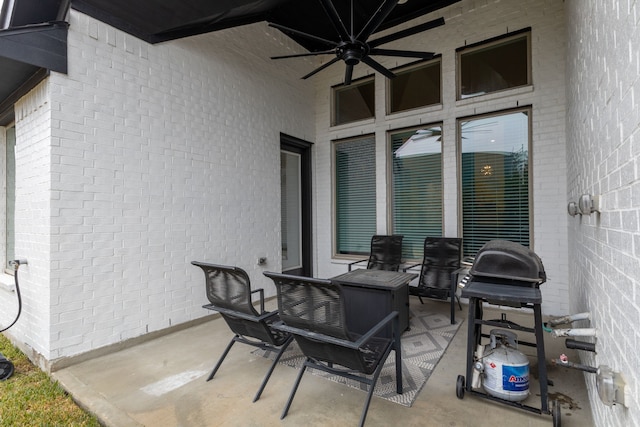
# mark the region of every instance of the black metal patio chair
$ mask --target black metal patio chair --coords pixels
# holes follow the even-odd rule
[[[360,263],[367,262],[367,269],[377,270],[398,271],[402,261],[402,247],[403,235],[373,235],[371,241],[371,246],[369,258],[352,262],[348,264],[348,271],[351,271],[353,266]]]
[[[219,312],[235,335],[229,343],[207,379],[208,382],[213,378],[235,342],[239,342],[260,348],[274,351],[276,356],[252,402],[258,401],[281,356],[293,339],[291,334],[272,328],[273,323],[279,320],[277,311],[265,311],[263,289],[251,290],[249,275],[242,268],[193,261],[192,264],[199,267],[204,271],[206,283],[206,294],[210,303],[202,307]],[[260,312],[257,311],[252,303],[252,294],[259,292]]]
[[[459,298],[456,291],[457,287],[457,278],[461,270],[462,238],[426,237],[424,243],[424,253],[422,263],[410,265],[404,268],[404,272],[416,267],[420,266],[421,268],[417,286],[409,286],[410,295],[418,296],[420,302],[424,304],[423,297],[446,300],[450,298],[451,310],[450,314],[451,324],[455,324],[455,301],[457,301],[460,310],[462,310]]]
[[[282,321],[273,327],[292,334],[306,359],[298,375],[281,417],[281,420],[287,415],[305,370],[310,368],[351,379],[369,386],[368,392],[359,425],[363,426],[376,384],[385,362],[392,349],[396,352],[396,392],[402,394],[402,378],[400,336],[397,311],[392,312],[362,335],[350,332],[347,328],[344,296],[340,286],[326,280],[267,272],[263,273],[273,280],[277,289],[279,313]],[[392,338],[384,338],[379,335],[388,323],[392,325]]]

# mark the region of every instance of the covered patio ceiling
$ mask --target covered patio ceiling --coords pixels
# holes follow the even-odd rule
[[[389,78],[396,76],[369,55],[380,55],[426,59],[431,59],[435,53],[385,49],[382,45],[442,25],[445,21],[441,18],[371,40],[368,38],[382,30],[395,27],[410,20],[458,2],[460,0],[217,0],[72,0],[71,7],[150,43],[158,43],[258,22],[265,21],[305,48],[309,53],[279,56],[283,58],[332,54],[333,58],[302,78],[306,79],[341,59],[346,64],[344,82],[347,86],[351,83],[354,65],[362,62]]]
[[[283,32],[308,51],[317,52],[328,49],[323,39],[334,41],[339,38],[335,22],[325,10],[329,3],[347,28],[362,29],[383,5],[393,7],[377,24],[373,33],[394,27],[410,20],[453,4],[461,0],[400,0],[398,2],[387,0],[161,0],[0,0],[3,6],[0,15],[0,40],[5,51],[0,51],[0,67],[4,73],[0,85],[0,124],[6,123],[8,119],[6,113],[11,103],[29,89],[24,83],[39,81],[32,76],[43,76],[50,70],[66,73],[66,28],[63,21],[69,6],[136,37],[153,44],[263,21],[293,30]],[[43,43],[47,45],[56,42],[55,49],[42,48]],[[301,33],[312,34],[316,39],[299,35]],[[350,71],[344,80],[350,80]]]
[[[332,39],[335,35],[335,31],[319,0],[121,0],[72,0],[71,7],[150,43],[157,43],[257,22],[265,21],[288,27],[324,38]],[[393,27],[409,20],[445,7],[460,0],[401,0],[379,27],[380,30]],[[384,0],[332,0],[332,4],[347,23],[353,7],[353,23],[356,28],[362,27],[382,4]],[[307,49],[313,51],[321,48],[314,41],[288,34],[292,38]]]

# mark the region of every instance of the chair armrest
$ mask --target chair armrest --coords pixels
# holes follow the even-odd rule
[[[352,266],[355,264],[363,262],[368,261],[368,257],[367,259],[364,259],[352,262],[348,264],[348,271],[350,271],[352,270]]]
[[[466,268],[468,267],[461,267],[451,272],[451,290],[454,294],[456,291],[457,285],[460,273],[468,269]]]
[[[374,336],[379,330],[398,317],[399,315],[397,311],[393,311],[378,323],[365,334],[355,341],[351,341],[337,338],[330,336],[287,325],[282,321],[277,322],[272,325],[273,328],[278,330],[318,341],[326,342],[332,344],[337,345],[355,350],[359,349]]]
[[[381,320],[366,333],[359,338],[359,339],[355,341],[359,348],[365,343],[369,341],[379,331],[390,322],[399,317],[399,311],[393,311]],[[397,336],[399,331],[395,331]]]
[[[469,256],[465,257],[464,256],[461,262],[461,263],[467,266],[467,267],[472,266],[475,260],[475,257]]]
[[[286,324],[282,321],[280,321],[273,324],[272,325],[273,328],[281,331],[301,336],[315,340],[337,345],[353,349],[358,349],[358,346],[354,344],[354,342],[333,337],[326,335],[313,332],[303,329],[290,326]]]
[[[251,292],[252,294],[258,292],[260,295],[260,312],[261,314],[265,313],[264,293],[264,289],[260,288],[252,291]]]
[[[203,308],[215,311],[232,316],[246,320],[252,321],[258,323],[269,319],[273,317],[278,315],[278,310],[263,313],[257,317],[255,316],[234,310],[229,309],[216,306],[212,304],[207,304],[202,306]]]
[[[413,264],[405,267],[403,268],[403,272],[407,272],[407,270],[414,268],[418,266],[422,266],[424,264],[420,263],[416,263],[418,264]]]

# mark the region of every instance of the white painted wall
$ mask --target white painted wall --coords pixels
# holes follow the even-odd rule
[[[318,94],[316,125],[318,133],[315,155],[318,177],[331,177],[331,140],[375,132],[377,147],[377,231],[384,234],[390,231],[387,227],[387,131],[426,123],[443,122],[444,194],[444,226],[445,236],[459,236],[456,157],[456,118],[532,104],[533,130],[532,166],[533,174],[533,249],[542,259],[549,279],[542,287],[544,312],[548,314],[566,314],[569,309],[567,245],[565,124],[565,40],[563,3],[554,0],[516,1],[481,1],[466,0],[403,25],[408,27],[443,16],[445,25],[393,43],[387,46],[410,50],[427,50],[442,54],[443,84],[443,105],[385,117],[385,87],[383,78],[376,74],[376,119],[330,128],[330,87],[343,82],[344,65],[334,65],[314,77]],[[532,27],[532,60],[533,86],[460,101],[456,101],[456,64],[455,49],[528,27]],[[317,179],[316,222],[318,276],[329,277],[346,271],[346,260],[332,258],[332,238],[328,232],[332,226],[331,179]],[[412,61],[394,58],[376,57],[384,66],[395,67]],[[354,79],[373,72],[366,65],[359,65],[355,67]]]
[[[605,406],[596,394],[595,375],[585,374],[596,424],[600,426],[640,426],[639,392],[640,334],[640,219],[640,103],[636,92],[640,91],[640,32],[638,28],[638,4],[632,1],[571,0],[566,2],[567,14],[567,115],[568,183],[567,200],[576,201],[581,194],[600,195],[601,213],[569,219],[570,245],[569,249],[571,312],[589,311],[592,316],[591,322],[580,322],[577,326],[597,327],[596,354],[581,352],[583,363],[594,366],[607,365],[625,376],[631,406],[627,409],[621,405]]]
[[[37,363],[41,364],[50,358],[50,309],[51,296],[49,284],[51,275],[50,267],[51,165],[51,101],[48,81],[43,81],[15,104],[16,149],[15,254],[17,258],[27,259],[29,264],[19,269],[19,278],[23,307],[19,321],[8,331],[9,335],[19,337],[22,349]],[[3,326],[8,326],[17,312],[17,299],[15,293],[2,292]],[[12,283],[14,278],[4,275],[4,282]]]
[[[70,15],[68,75],[54,73],[15,107],[19,152],[18,253],[30,260],[20,277],[24,281],[25,311],[15,332],[49,362],[72,356],[207,315],[201,307],[206,302],[202,272],[188,263],[195,259],[244,267],[258,286],[266,286],[268,296],[276,293],[271,282],[261,275],[263,269],[280,270],[279,142],[281,132],[306,140],[315,140],[313,86],[299,79],[300,69],[269,60],[269,56],[291,48],[285,37],[262,23],[152,46],[72,10]],[[256,265],[257,257],[267,257],[268,263],[263,268]]]

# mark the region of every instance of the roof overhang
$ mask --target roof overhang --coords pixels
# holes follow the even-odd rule
[[[9,0],[5,0],[0,15],[0,125],[6,125],[13,117],[12,105],[52,71],[67,73],[67,39],[69,23],[64,22],[71,0],[36,0]]]
[[[38,24],[0,30],[0,58],[6,59],[67,74],[67,44],[68,22],[51,22],[50,23]]]

